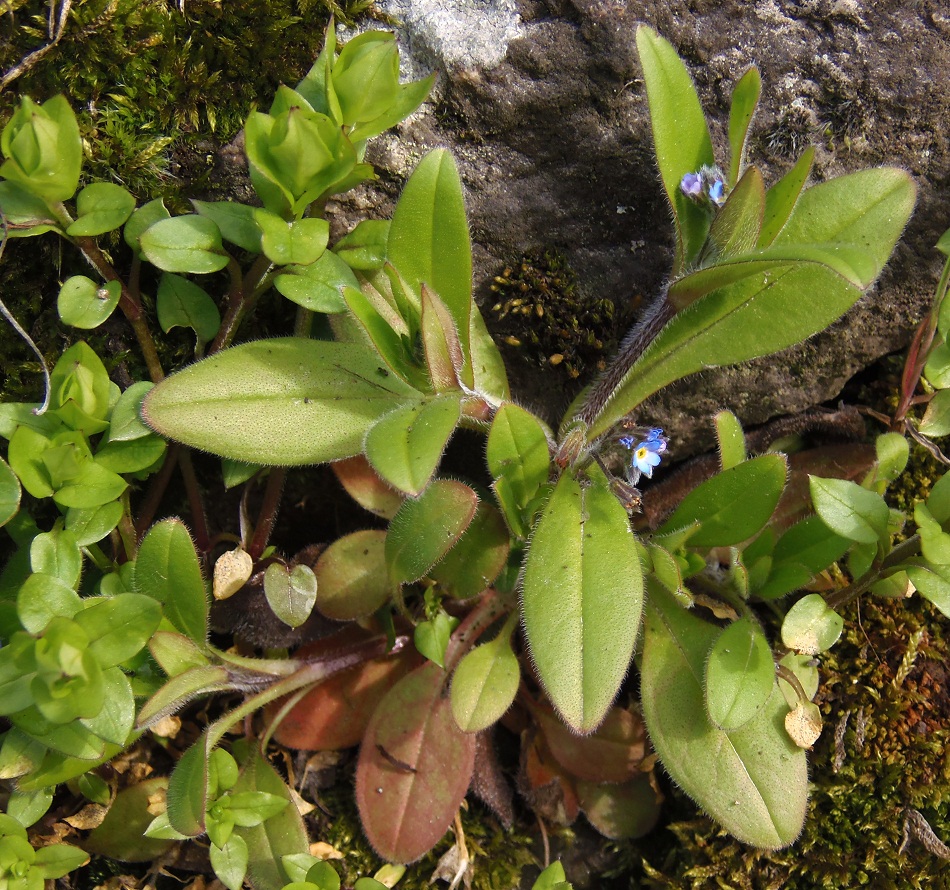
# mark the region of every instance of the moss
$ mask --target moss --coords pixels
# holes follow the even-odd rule
[[[251,0],[183,0],[181,7],[163,0],[75,0],[61,41],[0,95],[0,117],[7,118],[20,92],[41,100],[63,91],[79,113],[81,130],[87,144],[87,178],[119,181],[143,200],[161,194],[178,196],[177,184],[163,175],[171,143],[213,136],[222,143],[234,138],[254,102],[268,105],[279,83],[295,83],[307,72],[318,52],[330,10],[346,21],[370,7],[370,0]],[[0,69],[5,71],[47,42],[47,3],[29,0],[0,19]]]
[[[496,320],[497,340],[513,349],[525,360],[543,367],[559,369],[573,379],[587,374],[589,369],[604,370],[606,357],[615,346],[613,329],[614,304],[609,300],[583,297],[578,291],[576,276],[563,254],[553,249],[525,254],[518,262],[507,267],[494,280],[490,288],[497,299],[491,310]]]
[[[504,830],[489,810],[470,799],[463,809],[461,815],[466,844],[472,864],[471,883],[472,890],[515,890],[519,886],[521,869],[535,862],[530,850],[531,838],[516,828],[510,831]],[[310,832],[312,840],[324,842],[345,853],[345,859],[333,862],[341,876],[344,886],[352,886],[358,877],[372,876],[383,863],[370,846],[362,832],[351,786],[343,782],[339,782],[319,796],[323,814],[316,813]],[[428,890],[431,886],[430,879],[441,857],[455,842],[451,831],[422,860],[409,866],[405,875],[398,884],[399,890]]]

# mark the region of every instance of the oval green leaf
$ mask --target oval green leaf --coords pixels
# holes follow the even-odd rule
[[[746,461],[720,473],[704,482],[689,493],[657,533],[662,535],[698,522],[701,526],[689,539],[689,546],[701,547],[732,546],[750,538],[763,528],[772,515],[784,488],[787,472],[787,463],[783,454],[770,453]]]
[[[217,354],[167,378],[150,391],[143,404],[143,419],[160,434],[221,456],[263,465],[296,465],[336,460],[360,452],[367,430],[383,415],[402,405],[421,401],[422,396],[385,369],[371,349],[355,344],[289,338],[250,342]]]
[[[768,641],[758,623],[747,617],[733,622],[725,628],[713,646],[706,664],[705,681],[705,694],[707,714],[712,722],[721,729],[728,731],[739,729],[747,723],[765,706],[775,686],[775,667]]]
[[[421,578],[454,547],[473,519],[479,500],[474,491],[463,483],[447,480],[435,480],[419,497],[407,499],[392,520],[386,537],[385,554],[390,577],[394,583],[410,583]]]
[[[386,533],[381,530],[360,530],[344,536],[331,543],[321,554],[314,568],[317,582],[316,607],[321,614],[336,621],[353,621],[371,615],[389,599],[391,590],[386,569],[385,552]]]
[[[549,698],[565,721],[579,733],[592,732],[602,722],[627,672],[639,627],[643,593],[641,565],[627,515],[600,473],[582,482],[567,472],[561,476],[535,530],[525,566],[522,587],[523,620],[532,659]]]
[[[200,646],[207,641],[209,608],[207,590],[196,551],[187,529],[179,519],[167,519],[151,527],[140,545],[133,575],[133,587],[135,591],[152,597],[163,604],[165,614],[175,627]]]
[[[781,631],[783,643],[789,648],[808,655],[817,655],[831,648],[840,636],[843,628],[843,620],[840,615],[828,606],[821,594],[813,593],[805,596],[796,602],[785,616]]]
[[[504,633],[494,640],[475,648],[465,655],[453,673],[451,696],[452,713],[459,728],[466,732],[478,732],[491,726],[502,717],[514,700],[520,680],[520,665],[511,647],[509,635]]]
[[[761,711],[741,729],[729,733],[715,726],[707,717],[703,699],[704,663],[718,633],[716,628],[678,606],[662,589],[651,585],[646,613],[641,674],[641,696],[643,712],[654,747],[672,779],[739,841],[767,850],[791,845],[801,830],[806,812],[808,779],[805,753],[789,739],[783,723],[787,708],[780,692],[776,688]]]
[[[98,285],[86,276],[72,276],[62,285],[58,297],[57,306],[60,317],[64,323],[82,329],[93,329],[108,319],[117,305],[121,294],[121,283],[117,280]]]
[[[419,495],[428,484],[437,468],[449,439],[457,426],[461,415],[461,393],[446,393],[421,404],[399,407],[382,418],[368,431],[365,444],[366,457],[381,478],[399,490],[411,495]]]
[[[316,578],[312,569],[305,565],[296,565],[289,571],[283,566],[277,563],[273,563],[265,570],[264,583],[265,596],[274,614],[285,624],[293,628],[301,626],[310,616],[316,600],[318,587]]]
[[[194,214],[158,220],[138,236],[140,247],[147,260],[163,271],[170,272],[204,274],[218,271],[227,266],[230,259],[223,246],[220,231],[212,219]]]

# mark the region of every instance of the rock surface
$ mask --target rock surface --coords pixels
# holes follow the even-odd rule
[[[950,223],[950,82],[950,11],[938,0],[861,4],[851,0],[758,0],[636,2],[627,0],[458,0],[391,0],[389,10],[405,23],[403,37],[416,72],[434,66],[443,72],[434,100],[397,132],[379,141],[371,157],[382,177],[351,209],[377,206],[383,214],[414,163],[429,147],[448,146],[456,153],[466,188],[475,249],[477,293],[490,326],[496,325],[491,280],[526,253],[559,250],[577,273],[579,300],[610,299],[615,305],[613,328],[599,333],[605,343],[620,337],[660,287],[672,256],[669,217],[653,161],[647,107],[633,39],[638,22],[646,22],[672,42],[692,72],[722,157],[731,87],[751,63],[759,66],[763,80],[762,98],[753,129],[750,156],[770,183],[783,174],[809,143],[819,146],[813,177],[817,181],[875,165],[900,165],[911,171],[921,191],[916,213],[881,281],[844,320],[796,349],[746,366],[703,374],[652,400],[641,419],[667,428],[680,455],[709,445],[708,416],[717,408],[729,406],[749,425],[835,398],[848,378],[880,356],[903,346],[928,304],[940,265],[932,244]],[[597,371],[590,366],[576,379],[524,346],[506,349],[518,398],[557,421],[574,394]]]

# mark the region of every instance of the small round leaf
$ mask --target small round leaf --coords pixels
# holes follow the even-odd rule
[[[69,278],[61,287],[58,298],[57,306],[60,317],[64,323],[82,329],[93,329],[108,319],[117,305],[121,294],[121,284],[117,281],[111,281],[98,285],[86,276],[77,275]]]
[[[814,593],[807,595],[794,604],[784,618],[781,634],[784,645],[803,654],[816,655],[831,648],[838,639],[843,629],[843,621],[840,615],[828,606],[820,594]]]

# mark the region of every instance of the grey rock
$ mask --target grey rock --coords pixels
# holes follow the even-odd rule
[[[762,100],[754,125],[750,156],[770,183],[787,170],[808,143],[819,146],[813,177],[817,181],[875,165],[899,165],[911,171],[921,191],[917,211],[881,281],[843,321],[797,348],[743,367],[704,373],[653,399],[637,418],[668,429],[679,454],[709,445],[708,417],[716,408],[731,407],[749,425],[834,398],[854,372],[904,345],[929,302],[940,264],[932,245],[950,222],[950,81],[950,14],[941,2],[806,0],[620,2],[613,0],[512,0],[452,2],[445,0],[391,0],[405,25],[405,42],[418,70],[434,64],[443,72],[434,101],[371,151],[382,178],[343,212],[373,207],[384,215],[413,164],[431,147],[448,146],[455,152],[466,188],[476,263],[476,291],[490,327],[496,326],[490,285],[495,275],[527,252],[557,249],[578,273],[580,295],[591,300],[609,298],[616,306],[614,330],[602,332],[606,341],[620,337],[659,290],[669,265],[671,246],[669,214],[653,162],[648,114],[633,40],[637,24],[645,21],[672,42],[692,72],[722,157],[731,87],[749,65],[757,64],[763,76]],[[506,348],[517,398],[556,421],[594,368],[574,380],[540,356]]]

